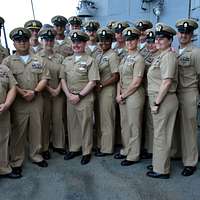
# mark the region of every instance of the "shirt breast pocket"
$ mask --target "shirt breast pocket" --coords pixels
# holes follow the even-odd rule
[[[0,83],[4,89],[5,88],[7,90],[9,83],[8,77],[4,76],[5,77],[0,77]]]
[[[186,56],[179,58],[179,65],[185,67],[190,67],[191,65],[191,57],[189,56]]]
[[[79,64],[76,70],[76,72],[78,72],[80,74],[84,75],[88,73],[88,68],[86,64]]]
[[[31,71],[32,73],[36,74],[40,74],[44,71],[41,69],[36,69],[32,68]]]

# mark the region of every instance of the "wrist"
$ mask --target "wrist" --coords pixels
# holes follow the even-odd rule
[[[99,86],[102,90],[103,87],[103,84],[101,83],[100,82]]]
[[[159,107],[160,105],[160,103],[158,103],[154,102],[153,105]]]
[[[79,93],[76,95],[78,95],[80,100],[81,100],[85,97]]]
[[[33,92],[35,97],[36,96],[39,94],[39,91],[35,90]]]

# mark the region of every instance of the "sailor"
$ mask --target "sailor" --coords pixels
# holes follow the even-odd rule
[[[42,23],[40,21],[36,20],[29,20],[31,21],[27,21],[24,25],[24,28],[29,29],[31,31],[30,44],[30,53],[35,54],[39,52],[42,48],[42,47],[38,39],[38,33],[42,26]]]
[[[64,159],[68,160],[80,155],[80,150],[82,147],[82,155],[81,164],[84,165],[90,162],[91,157],[91,153],[93,145],[93,113],[94,97],[92,91],[96,84],[99,79],[99,74],[97,66],[95,60],[91,57],[85,53],[85,49],[86,43],[89,39],[87,34],[79,30],[73,30],[70,34],[72,42],[72,47],[75,55],[66,58],[63,62],[64,67],[61,71],[60,76],[63,90],[67,98],[67,111],[69,152],[65,155]]]
[[[156,44],[157,48],[160,52],[159,56],[156,57],[149,68],[147,76],[148,80],[148,94],[152,113],[154,130],[153,149],[153,157],[152,166],[147,167],[150,171],[147,172],[147,176],[154,178],[159,178],[166,179],[170,177],[170,157],[173,134],[176,116],[178,108],[178,100],[176,95],[178,70],[178,61],[177,63],[176,53],[171,50],[171,45],[173,40],[173,36],[176,35],[176,31],[171,27],[163,23],[157,23],[156,26]]]
[[[198,161],[197,131],[197,108],[199,96],[200,66],[200,49],[196,47],[192,44],[192,38],[194,30],[198,28],[198,24],[195,20],[191,19],[181,19],[176,22],[176,27],[178,31],[177,36],[180,44],[179,49],[178,63],[179,74],[178,79],[179,77],[178,89],[177,93],[179,102],[179,110],[178,114],[179,128],[181,139],[182,159],[184,168],[181,174],[184,176],[190,176],[195,172]]]
[[[50,77],[49,71],[46,67],[46,63],[42,59],[35,55],[30,54],[29,49],[30,44],[29,40],[31,36],[31,32],[27,29],[21,27],[13,29],[10,33],[10,37],[13,41],[17,52],[13,55],[9,56],[3,60],[3,63],[9,67],[15,78],[17,82],[17,96],[14,103],[13,102],[12,111],[13,126],[12,133],[10,139],[11,163],[10,163],[15,173],[21,173],[23,163],[25,159],[25,149],[26,139],[28,140],[29,148],[29,156],[33,163],[41,167],[47,167],[48,163],[44,160],[40,154],[41,148],[41,138],[42,134],[41,125],[43,112],[43,99],[41,93],[47,85],[47,81]]]

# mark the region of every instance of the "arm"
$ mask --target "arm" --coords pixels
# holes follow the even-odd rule
[[[159,107],[161,103],[164,99],[172,83],[172,80],[170,79],[164,79],[161,84],[158,94],[155,100],[155,102],[152,108],[152,113],[156,114],[157,112],[158,114]]]
[[[136,91],[140,86],[142,82],[142,77],[135,77],[131,83],[128,87],[126,91],[124,91],[121,95],[122,99],[125,99]]]
[[[9,106],[10,107],[14,100],[16,96],[16,86],[13,86],[8,92],[5,102],[6,103],[0,104],[0,113],[5,111],[8,110]]]
[[[61,86],[63,91],[68,98],[69,98],[70,94],[69,90],[67,86],[67,84],[65,79],[61,79]]]

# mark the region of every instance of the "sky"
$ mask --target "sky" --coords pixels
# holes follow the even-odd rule
[[[31,4],[31,0],[0,0],[1,8],[0,16],[4,18],[5,22],[5,26],[8,43],[10,49],[14,49],[13,44],[9,37],[9,34],[11,30],[17,27],[23,26],[26,21],[33,19],[33,16]],[[47,23],[51,23],[51,18],[56,15],[62,15],[68,18],[71,16],[76,15],[76,8],[78,4],[78,0],[32,0],[33,2],[36,19],[42,22],[43,24]],[[2,32],[2,36],[1,40],[4,47],[4,40],[3,33]]]

